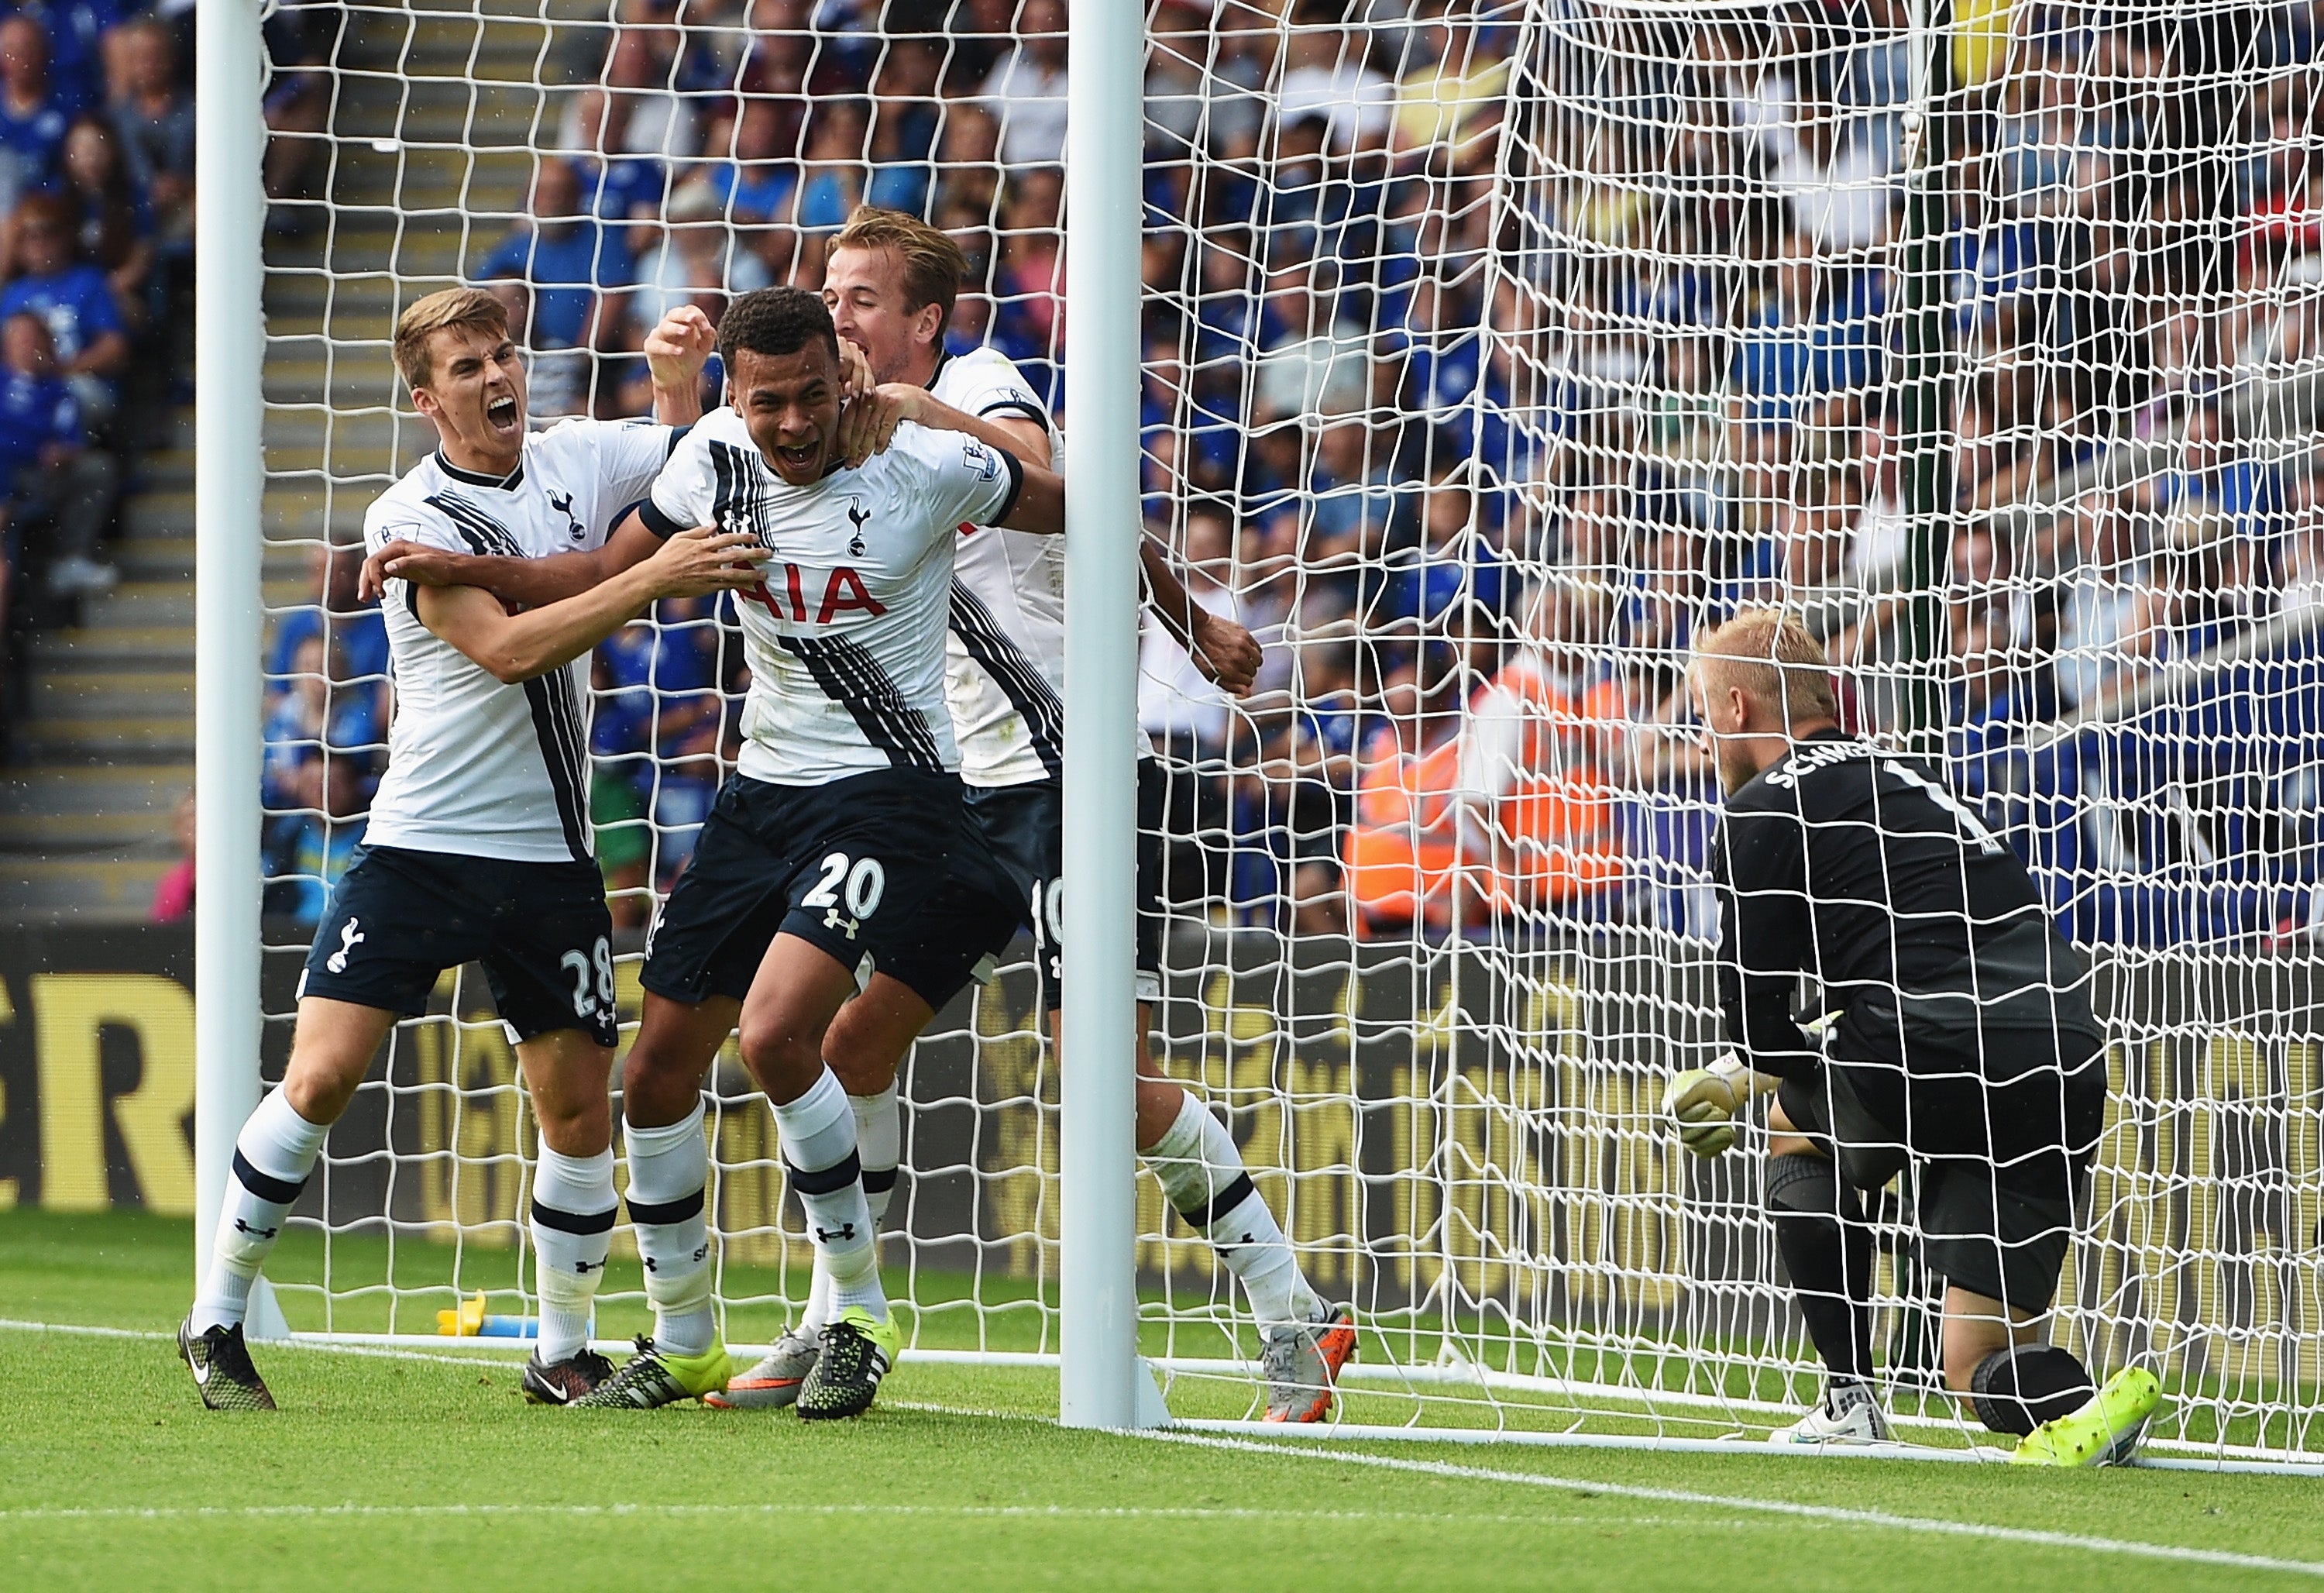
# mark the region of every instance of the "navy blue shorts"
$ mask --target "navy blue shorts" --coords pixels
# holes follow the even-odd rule
[[[980,845],[964,848],[963,862],[927,920],[927,932],[911,956],[909,984],[936,1008],[979,974],[980,965],[1003,949],[1021,926],[1032,929],[1045,1010],[1059,1010],[1063,989],[1062,792],[1059,782],[1045,781],[996,788],[968,788],[968,828]],[[1139,760],[1137,799],[1135,971],[1137,1000],[1159,1001],[1161,968],[1160,837],[1167,792],[1165,776],[1157,759]],[[1006,884],[1005,900],[991,875],[996,866]]]
[[[498,1012],[521,1041],[559,1029],[581,1029],[607,1049],[618,1041],[611,932],[603,877],[595,862],[524,862],[380,847],[362,848],[333,889],[301,976],[299,994],[342,1001],[407,1016],[421,1014],[443,970],[472,961],[483,964]]]
[[[655,994],[692,1005],[715,996],[744,998],[776,934],[786,933],[807,940],[854,971],[860,983],[891,966],[918,938],[923,915],[947,875],[964,833],[962,787],[957,776],[895,769],[870,772],[816,786],[785,786],[734,775],[723,787],[700,833],[693,860],[663,904],[650,940],[641,984]]]

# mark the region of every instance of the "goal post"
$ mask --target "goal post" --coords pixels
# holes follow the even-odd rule
[[[2324,362],[2324,227],[2302,159],[2320,47],[2290,21],[2223,0],[2143,0],[2102,14],[1923,0],[1814,7],[1649,0],[928,5],[786,0],[373,0],[268,12],[231,0],[201,7],[198,1208],[205,1231],[258,1074],[279,1079],[312,919],[356,839],[387,732],[383,636],[350,579],[364,506],[434,443],[389,367],[393,317],[423,292],[473,281],[511,306],[540,421],[641,412],[639,336],[662,307],[820,277],[825,240],[857,201],[912,209],[951,233],[970,263],[948,346],[1005,351],[1070,439],[1065,848],[1075,881],[1064,1049],[1052,1046],[1029,955],[942,1014],[906,1065],[903,1171],[881,1248],[915,1361],[1056,1370],[1069,1425],[1175,1422],[1233,1429],[1259,1412],[1260,1341],[1238,1284],[1135,1162],[1130,1075],[1135,729],[1165,768],[1161,1062],[1222,1119],[1314,1286],[1362,1324],[1333,1431],[1693,1448],[1756,1443],[1819,1387],[1764,1217],[1761,1123],[1715,1164],[1685,1156],[1658,1105],[1669,1076],[1720,1051],[1707,857],[1720,801],[1677,688],[1692,635],[1741,604],[1779,602],[1807,616],[1851,682],[1851,726],[1914,745],[2029,862],[2056,918],[2097,962],[2112,1104],[2049,1330],[2098,1368],[2148,1365],[2172,1396],[2148,1452],[2172,1464],[2312,1466],[2324,1449],[2324,1000],[2315,985],[2324,812],[2318,625],[2324,606],[2324,472],[2312,454]],[[332,1139],[271,1275],[290,1328],[337,1340],[405,1339],[537,1310],[524,1227],[533,1118],[476,968],[395,1034]],[[665,603],[598,655],[591,815],[614,906],[626,1040],[650,903],[678,875],[739,740],[740,638],[715,603]],[[763,1345],[798,1318],[810,1253],[761,1098],[729,1048],[709,1082],[719,1307],[730,1345]],[[1899,1185],[1875,1213],[1878,1369],[1908,1454],[1971,1459],[1981,1436],[1937,1385],[1928,1330],[1934,1298]],[[1135,616],[1137,533],[1167,544],[1199,602],[1249,624],[1267,647],[1254,695],[1230,703]],[[625,1227],[599,1305],[604,1338],[645,1310]]]
[[[1064,422],[1074,447],[1067,483],[1065,706],[1063,857],[1066,879],[1092,883],[1067,892],[1060,1121],[1060,1416],[1065,1426],[1120,1429],[1153,1424],[1154,1397],[1139,1357],[1135,1246],[1135,1083],[1123,1041],[1138,1034],[1134,982],[1136,899],[1116,884],[1135,877],[1138,821],[1132,749],[1137,733],[1137,653],[1121,643],[1139,630],[1139,544],[1144,535],[1139,490],[1139,243],[1142,191],[1144,28],[1138,6],[1083,5],[1071,21],[1065,247],[1070,269]]]
[[[196,671],[197,801],[195,1209],[197,1279],[206,1266],[238,1129],[259,1099],[261,1041],[259,785],[262,688],[256,675],[262,651],[263,365],[266,348],[262,304],[265,203],[261,171],[265,140],[260,108],[265,64],[258,0],[218,0],[195,15],[198,134],[196,394],[197,414]],[[274,1329],[267,1300],[257,1301],[256,1324]]]

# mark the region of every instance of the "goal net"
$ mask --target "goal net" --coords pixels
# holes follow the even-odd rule
[[[1830,647],[1851,727],[1923,753],[2031,864],[2061,924],[2097,964],[2110,1097],[2094,1176],[2047,1331],[2100,1370],[2146,1365],[2170,1391],[2150,1452],[2206,1460],[2300,1458],[2319,1447],[2324,1055],[2310,899],[2324,828],[2324,537],[2312,442],[2324,382],[2324,213],[2313,122],[2321,43],[2309,11],[2176,0],[2066,10],[2002,0],[1684,5],[1648,0],[1156,0],[1149,9],[1143,283],[1143,512],[1204,605],[1250,625],[1268,651],[1253,695],[1224,699],[1158,631],[1143,641],[1140,716],[1166,765],[1164,1063],[1223,1115],[1313,1282],[1363,1323],[1345,1422],[1679,1442],[1755,1438],[1815,1398],[1820,1373],[1784,1286],[1762,1204],[1763,1118],[1716,1162],[1688,1158],[1657,1107],[1668,1078],[1720,1051],[1707,858],[1719,799],[1680,686],[1690,638],[1745,604],[1786,605]],[[1001,348],[1053,401],[1063,382],[1065,7],[1049,0],[493,0],[355,4],[272,14],[266,259],[268,1078],[279,1078],[310,926],[360,834],[392,709],[382,626],[354,588],[365,505],[435,443],[391,375],[392,318],[421,292],[473,281],[504,297],[529,357],[534,418],[643,412],[641,336],[664,310],[774,282],[819,283],[824,241],[858,202],[922,214],[961,240],[973,266],[949,342]],[[522,1218],[533,1122],[477,968],[449,976],[336,1128],[275,1283],[299,1330],[430,1336],[465,1301],[521,1319],[533,1300]],[[1057,1072],[1028,959],[941,1015],[907,1066],[904,1169],[882,1253],[921,1357],[1056,1351]],[[667,601],[598,655],[592,813],[622,935],[616,987],[633,1029],[641,932],[734,759],[743,662],[731,614]],[[720,1299],[730,1344],[770,1340],[806,1299],[808,1252],[760,1099],[730,1047],[711,1081]],[[1181,1420],[1252,1415],[1258,1339],[1227,1273],[1139,1174],[1142,1342]],[[1912,1234],[1908,1176],[1877,1204],[1879,1374],[1908,1440],[1957,1452],[1973,1431],[1940,1391],[1933,1278]],[[625,1229],[600,1307],[601,1331],[645,1320]]]

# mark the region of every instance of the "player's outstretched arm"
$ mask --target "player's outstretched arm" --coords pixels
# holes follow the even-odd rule
[[[886,450],[899,424],[907,421],[930,430],[958,431],[1008,452],[1026,465],[1047,467],[1052,458],[1048,431],[1042,423],[1021,414],[972,415],[943,402],[916,384],[899,382],[851,391],[841,421],[837,447],[849,468],[859,467],[872,455]],[[843,344],[843,352],[857,363],[862,358],[851,344]]]
[[[1200,671],[1236,699],[1250,696],[1264,653],[1255,635],[1240,623],[1211,613],[1194,602],[1158,542],[1148,535],[1141,539],[1140,556],[1147,603],[1169,634],[1184,647]]]
[[[644,528],[635,514],[627,515],[600,549],[537,558],[467,555],[403,540],[392,541],[364,560],[360,593],[365,600],[383,594],[387,579],[401,579],[423,588],[481,588],[507,604],[531,609],[570,599],[645,561],[661,546],[661,539]]]
[[[1014,502],[996,524],[1013,530],[1040,534],[1062,534],[1065,530],[1065,498],[1062,477],[1042,466],[1021,461],[1021,481]]]
[[[661,597],[690,596],[748,588],[760,579],[757,564],[765,555],[752,536],[705,527],[681,533],[662,543],[650,558],[576,596],[512,616],[491,592],[472,586],[420,588],[416,610],[423,624],[504,683],[518,683],[546,672],[588,651]]]

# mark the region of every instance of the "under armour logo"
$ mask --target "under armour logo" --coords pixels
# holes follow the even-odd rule
[[[842,929],[850,940],[856,939],[860,922],[857,919],[844,917],[835,906],[827,912],[824,923],[826,928]]]
[[[851,555],[861,558],[866,549],[861,530],[871,517],[871,512],[857,501],[850,499],[846,512],[853,528],[850,547]]]
[[[586,540],[586,530],[573,513],[573,499],[570,494],[561,494],[552,491],[546,494],[550,505],[566,516],[568,522],[568,535],[576,542]]]
[[[601,1263],[593,1264],[584,1260],[575,1262],[574,1266],[576,1273],[585,1275],[594,1271],[602,1271],[604,1264]]]
[[[351,917],[340,931],[341,945],[339,949],[326,959],[327,969],[335,974],[344,973],[347,966],[349,954],[355,946],[364,942],[365,937],[358,931],[359,918]]]
[[[817,1241],[827,1246],[835,1242],[853,1242],[856,1235],[856,1226],[851,1222],[844,1224],[836,1232],[817,1227],[816,1231]]]
[[[236,1230],[261,1239],[272,1239],[280,1230],[276,1227],[255,1228],[240,1218],[236,1218],[234,1225]]]
[[[647,1271],[658,1273],[659,1269],[658,1263],[650,1256],[642,1257],[644,1266]]]

